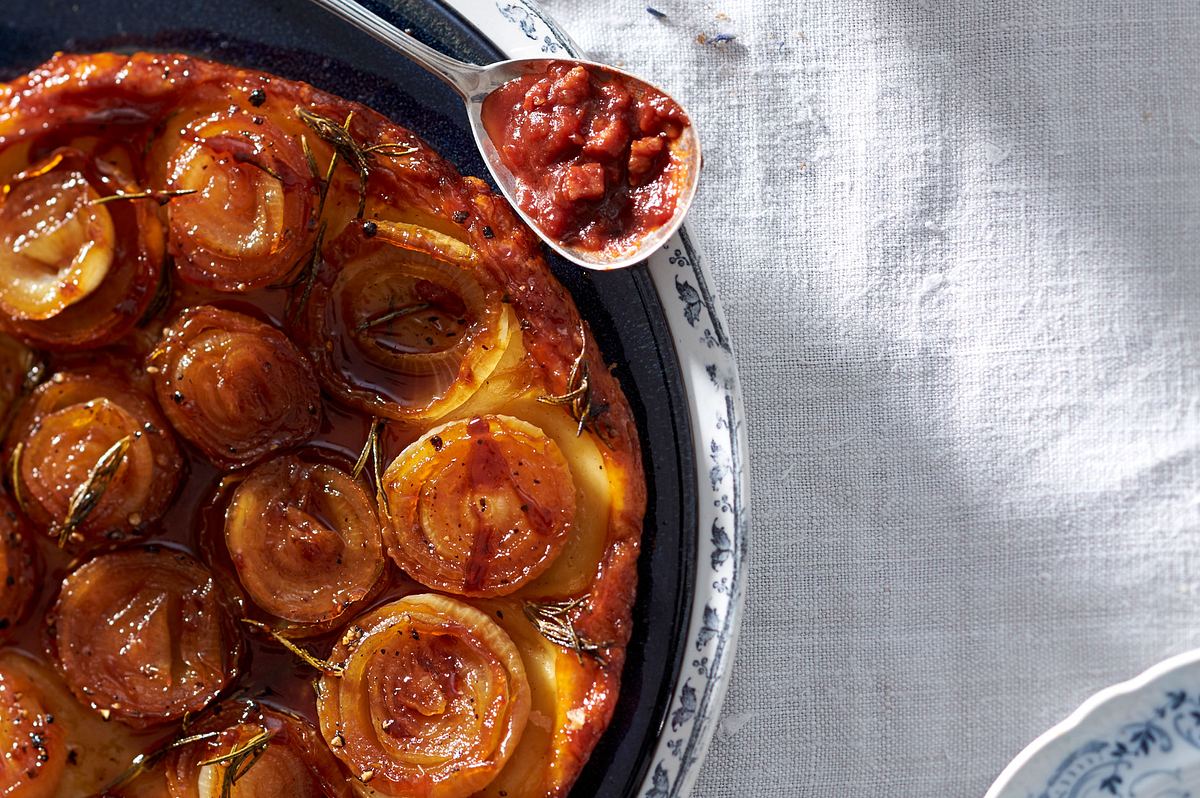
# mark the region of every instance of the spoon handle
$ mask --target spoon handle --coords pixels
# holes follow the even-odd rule
[[[406,56],[446,82],[465,98],[469,98],[471,94],[479,85],[482,68],[447,56],[410,36],[354,0],[311,0],[317,5],[329,11],[390,48]]]

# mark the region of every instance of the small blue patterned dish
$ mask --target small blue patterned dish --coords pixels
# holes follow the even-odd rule
[[[1168,659],[1135,678],[1103,690],[1085,701],[1072,715],[1036,739],[1013,760],[987,792],[985,798],[1189,798],[1200,795],[1200,649]]]

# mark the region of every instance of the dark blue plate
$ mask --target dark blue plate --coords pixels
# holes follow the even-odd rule
[[[569,288],[623,386],[639,423],[649,491],[634,629],[616,715],[571,795],[616,798],[635,795],[644,778],[680,668],[694,579],[696,511],[695,461],[680,368],[657,294],[643,266],[614,273],[591,273],[551,256],[553,273]],[[476,150],[458,97],[432,77],[303,0],[7,0],[0,26],[0,80],[7,80],[38,65],[57,51],[139,50],[184,51],[301,80],[376,109],[418,133],[467,174],[487,176]],[[464,60],[484,63],[501,57],[481,34],[436,0],[394,0],[368,4],[425,42]]]

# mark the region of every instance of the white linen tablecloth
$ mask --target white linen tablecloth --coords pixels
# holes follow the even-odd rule
[[[656,19],[639,0],[546,0],[545,5],[593,56],[650,76],[684,100],[704,133],[707,173],[691,227],[708,254],[734,336],[749,415],[753,483],[752,574],[733,685],[696,796],[979,797],[1013,754],[1097,689],[1200,643],[1200,7],[1198,0],[958,0],[719,0],[649,0],[668,17]]]

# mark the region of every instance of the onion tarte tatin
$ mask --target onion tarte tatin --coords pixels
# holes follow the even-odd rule
[[[0,89],[0,432],[4,434],[0,529],[4,585],[0,592],[0,795],[227,798],[387,796],[561,798],[571,789],[614,711],[629,634],[645,493],[637,431],[629,406],[568,294],[552,277],[531,234],[485,182],[460,175],[412,132],[359,105],[298,82],[184,55],[62,55]]]

